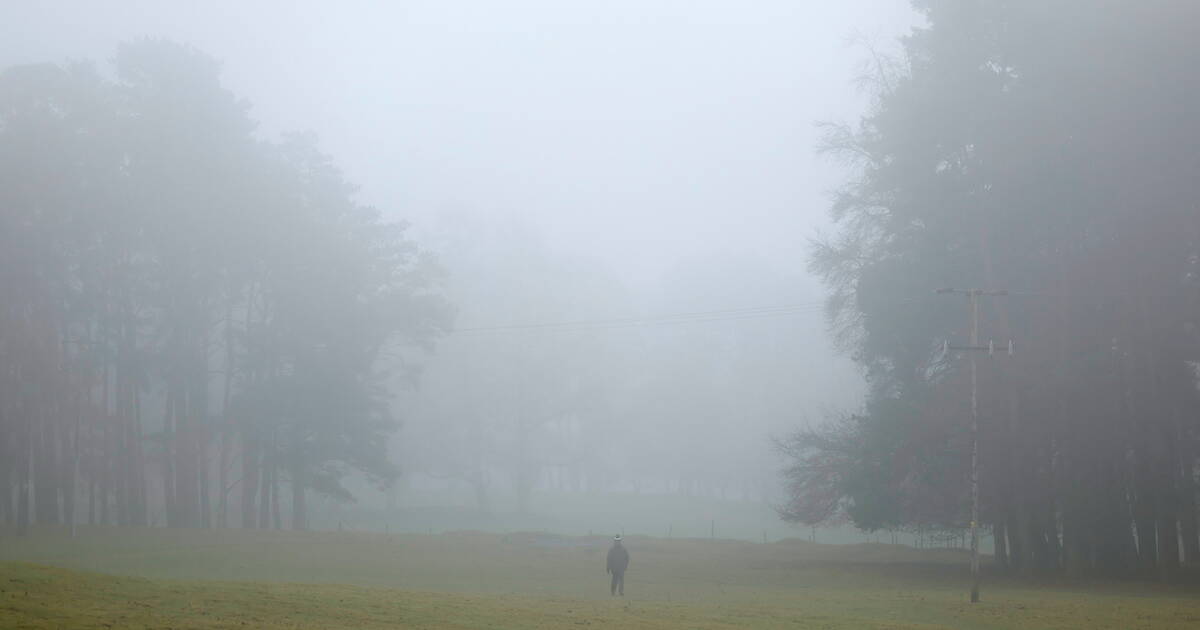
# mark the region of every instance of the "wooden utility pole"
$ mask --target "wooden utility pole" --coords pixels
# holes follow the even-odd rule
[[[978,330],[978,297],[983,296],[1006,296],[1008,291],[999,290],[965,289],[942,288],[935,291],[939,294],[958,294],[967,295],[969,302],[970,330],[970,341],[968,346],[956,346],[944,342],[944,351],[956,350],[970,351],[971,421],[970,439],[971,447],[970,481],[971,491],[971,506],[970,525],[971,551],[970,566],[972,581],[970,601],[976,604],[979,600],[980,579],[979,564],[979,540],[978,531],[979,509],[978,466],[978,416],[977,351],[987,351],[991,357],[995,352],[995,344],[991,340],[986,346],[980,345]],[[1011,339],[1006,347],[1010,357],[1014,351]]]

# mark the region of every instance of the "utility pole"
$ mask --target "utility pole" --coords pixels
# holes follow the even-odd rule
[[[980,574],[979,569],[979,540],[978,531],[979,509],[978,466],[978,447],[977,352],[986,351],[992,357],[995,353],[995,344],[990,340],[986,346],[980,345],[978,330],[978,297],[983,296],[1006,296],[1009,292],[1001,290],[965,289],[942,288],[936,290],[936,294],[959,294],[967,296],[969,303],[970,329],[970,341],[968,346],[955,346],[945,342],[943,347],[945,352],[952,350],[970,351],[971,416],[971,465],[970,469],[971,507],[970,523],[971,551],[970,567],[972,579],[970,601],[976,604],[979,600]],[[1007,351],[1009,355],[1013,354],[1012,340],[1008,341]]]

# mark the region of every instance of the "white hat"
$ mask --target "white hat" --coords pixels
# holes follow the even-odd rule
[[[622,539],[622,535],[620,534],[618,534],[614,536],[614,541],[621,541]]]

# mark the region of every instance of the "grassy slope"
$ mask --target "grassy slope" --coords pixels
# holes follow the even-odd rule
[[[631,539],[633,558],[625,600],[610,600],[603,568],[604,540],[531,535],[448,534],[439,536],[253,532],[189,532],[145,530],[133,535],[95,530],[73,540],[53,535],[0,539],[0,625],[0,627],[378,627],[516,628],[590,625],[657,628],[790,627],[800,628],[929,627],[1009,628],[1200,628],[1200,593],[1193,589],[1111,584],[1041,588],[991,580],[985,586],[985,602],[974,606],[966,604],[960,552],[924,552],[883,545],[836,547],[797,542],[762,544],[698,540]],[[141,577],[116,577],[15,563],[20,560]]]

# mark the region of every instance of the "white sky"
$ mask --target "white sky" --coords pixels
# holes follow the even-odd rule
[[[694,256],[751,254],[784,270],[802,269],[806,238],[826,223],[826,192],[839,181],[837,169],[814,156],[815,120],[857,118],[865,100],[851,83],[865,52],[848,41],[859,33],[887,47],[917,20],[904,0],[768,1],[535,0],[368,2],[262,1],[116,1],[0,0],[0,65],[76,58],[110,60],[118,42],[142,36],[163,37],[192,44],[224,62],[226,85],[251,102],[264,131],[311,129],[361,190],[362,199],[422,227],[436,210],[452,204],[519,216],[536,225],[555,248],[598,259],[635,284]]]

